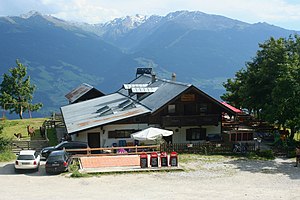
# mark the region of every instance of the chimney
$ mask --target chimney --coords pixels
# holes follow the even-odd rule
[[[155,72],[152,72],[151,75],[152,78],[151,83],[154,83],[156,80],[156,76]]]
[[[171,81],[172,79],[172,81],[176,81],[176,74],[174,73],[172,73]]]

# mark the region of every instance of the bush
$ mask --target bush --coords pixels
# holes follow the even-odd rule
[[[75,160],[73,160],[71,164],[72,165],[70,165],[68,170],[70,171],[68,172],[74,172],[79,170],[79,162]]]
[[[7,150],[7,149],[11,142],[11,139],[6,138],[2,136],[2,133],[3,127],[4,126],[0,125],[0,152],[3,151]]]
[[[78,178],[87,177],[90,175],[83,173],[81,173],[77,170],[75,171],[71,174],[72,179],[73,178]]]
[[[251,152],[246,156],[251,159],[266,160],[271,160],[275,159],[275,158],[274,154],[272,150],[263,150],[261,151]]]
[[[296,157],[296,153],[295,150],[290,150],[289,152],[288,150],[287,157],[290,158]]]
[[[7,149],[11,143],[11,139],[8,139],[0,136],[0,151],[3,151]]]
[[[70,177],[77,178],[86,177],[90,176],[88,174],[80,173],[79,170],[80,166],[79,168],[79,162],[77,160],[73,160],[71,165],[69,167],[69,172],[71,172],[71,173]]]
[[[13,160],[17,159],[16,158],[16,155],[9,150],[8,149],[6,150],[0,151],[0,162],[7,162]]]
[[[260,158],[271,159],[275,159],[275,158],[274,154],[272,150],[261,150],[263,151],[258,151],[256,152],[257,156],[262,157]]]

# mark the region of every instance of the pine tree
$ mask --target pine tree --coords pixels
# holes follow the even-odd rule
[[[13,68],[9,69],[10,74],[4,74],[2,83],[0,85],[0,104],[4,110],[9,110],[10,113],[15,113],[19,115],[20,119],[23,119],[23,113],[26,111],[37,111],[42,107],[42,103],[38,103],[34,104],[32,102],[34,93],[36,86],[31,84],[30,80],[30,76],[27,76],[27,67],[25,66],[17,60],[16,61],[17,66]]]

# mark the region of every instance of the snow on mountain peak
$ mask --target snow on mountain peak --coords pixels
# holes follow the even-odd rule
[[[31,11],[30,11],[27,13],[20,15],[21,18],[26,19],[30,18],[31,17],[37,16],[41,16],[43,15],[38,12],[33,10]]]
[[[105,23],[105,25],[103,26],[110,27],[115,27],[120,26],[125,27],[130,30],[131,29],[133,29],[144,23],[146,21],[147,17],[142,15],[137,14],[133,16],[128,16],[120,18],[117,18],[109,22]]]

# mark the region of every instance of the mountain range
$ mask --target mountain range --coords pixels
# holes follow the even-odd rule
[[[15,60],[18,59],[28,67],[28,73],[31,77],[32,82],[38,86],[34,96],[34,102],[41,102],[45,105],[42,110],[34,115],[41,116],[49,115],[50,111],[56,111],[63,105],[68,104],[64,95],[74,88],[84,82],[93,86],[105,93],[110,93],[118,89],[122,84],[131,80],[135,77],[135,71],[137,67],[152,67],[159,77],[170,79],[172,73],[176,72],[178,81],[191,83],[218,99],[224,91],[222,84],[228,78],[233,77],[235,72],[245,66],[245,62],[250,61],[258,49],[258,43],[262,43],[271,37],[287,37],[298,32],[292,30],[288,30],[265,23],[251,24],[217,15],[211,15],[200,12],[179,11],[163,16],[154,15],[149,17],[140,15],[128,16],[100,24],[88,24],[69,22],[48,15],[44,15],[37,12],[32,12],[19,16],[0,17],[0,74],[7,73],[9,68],[15,66]]]

